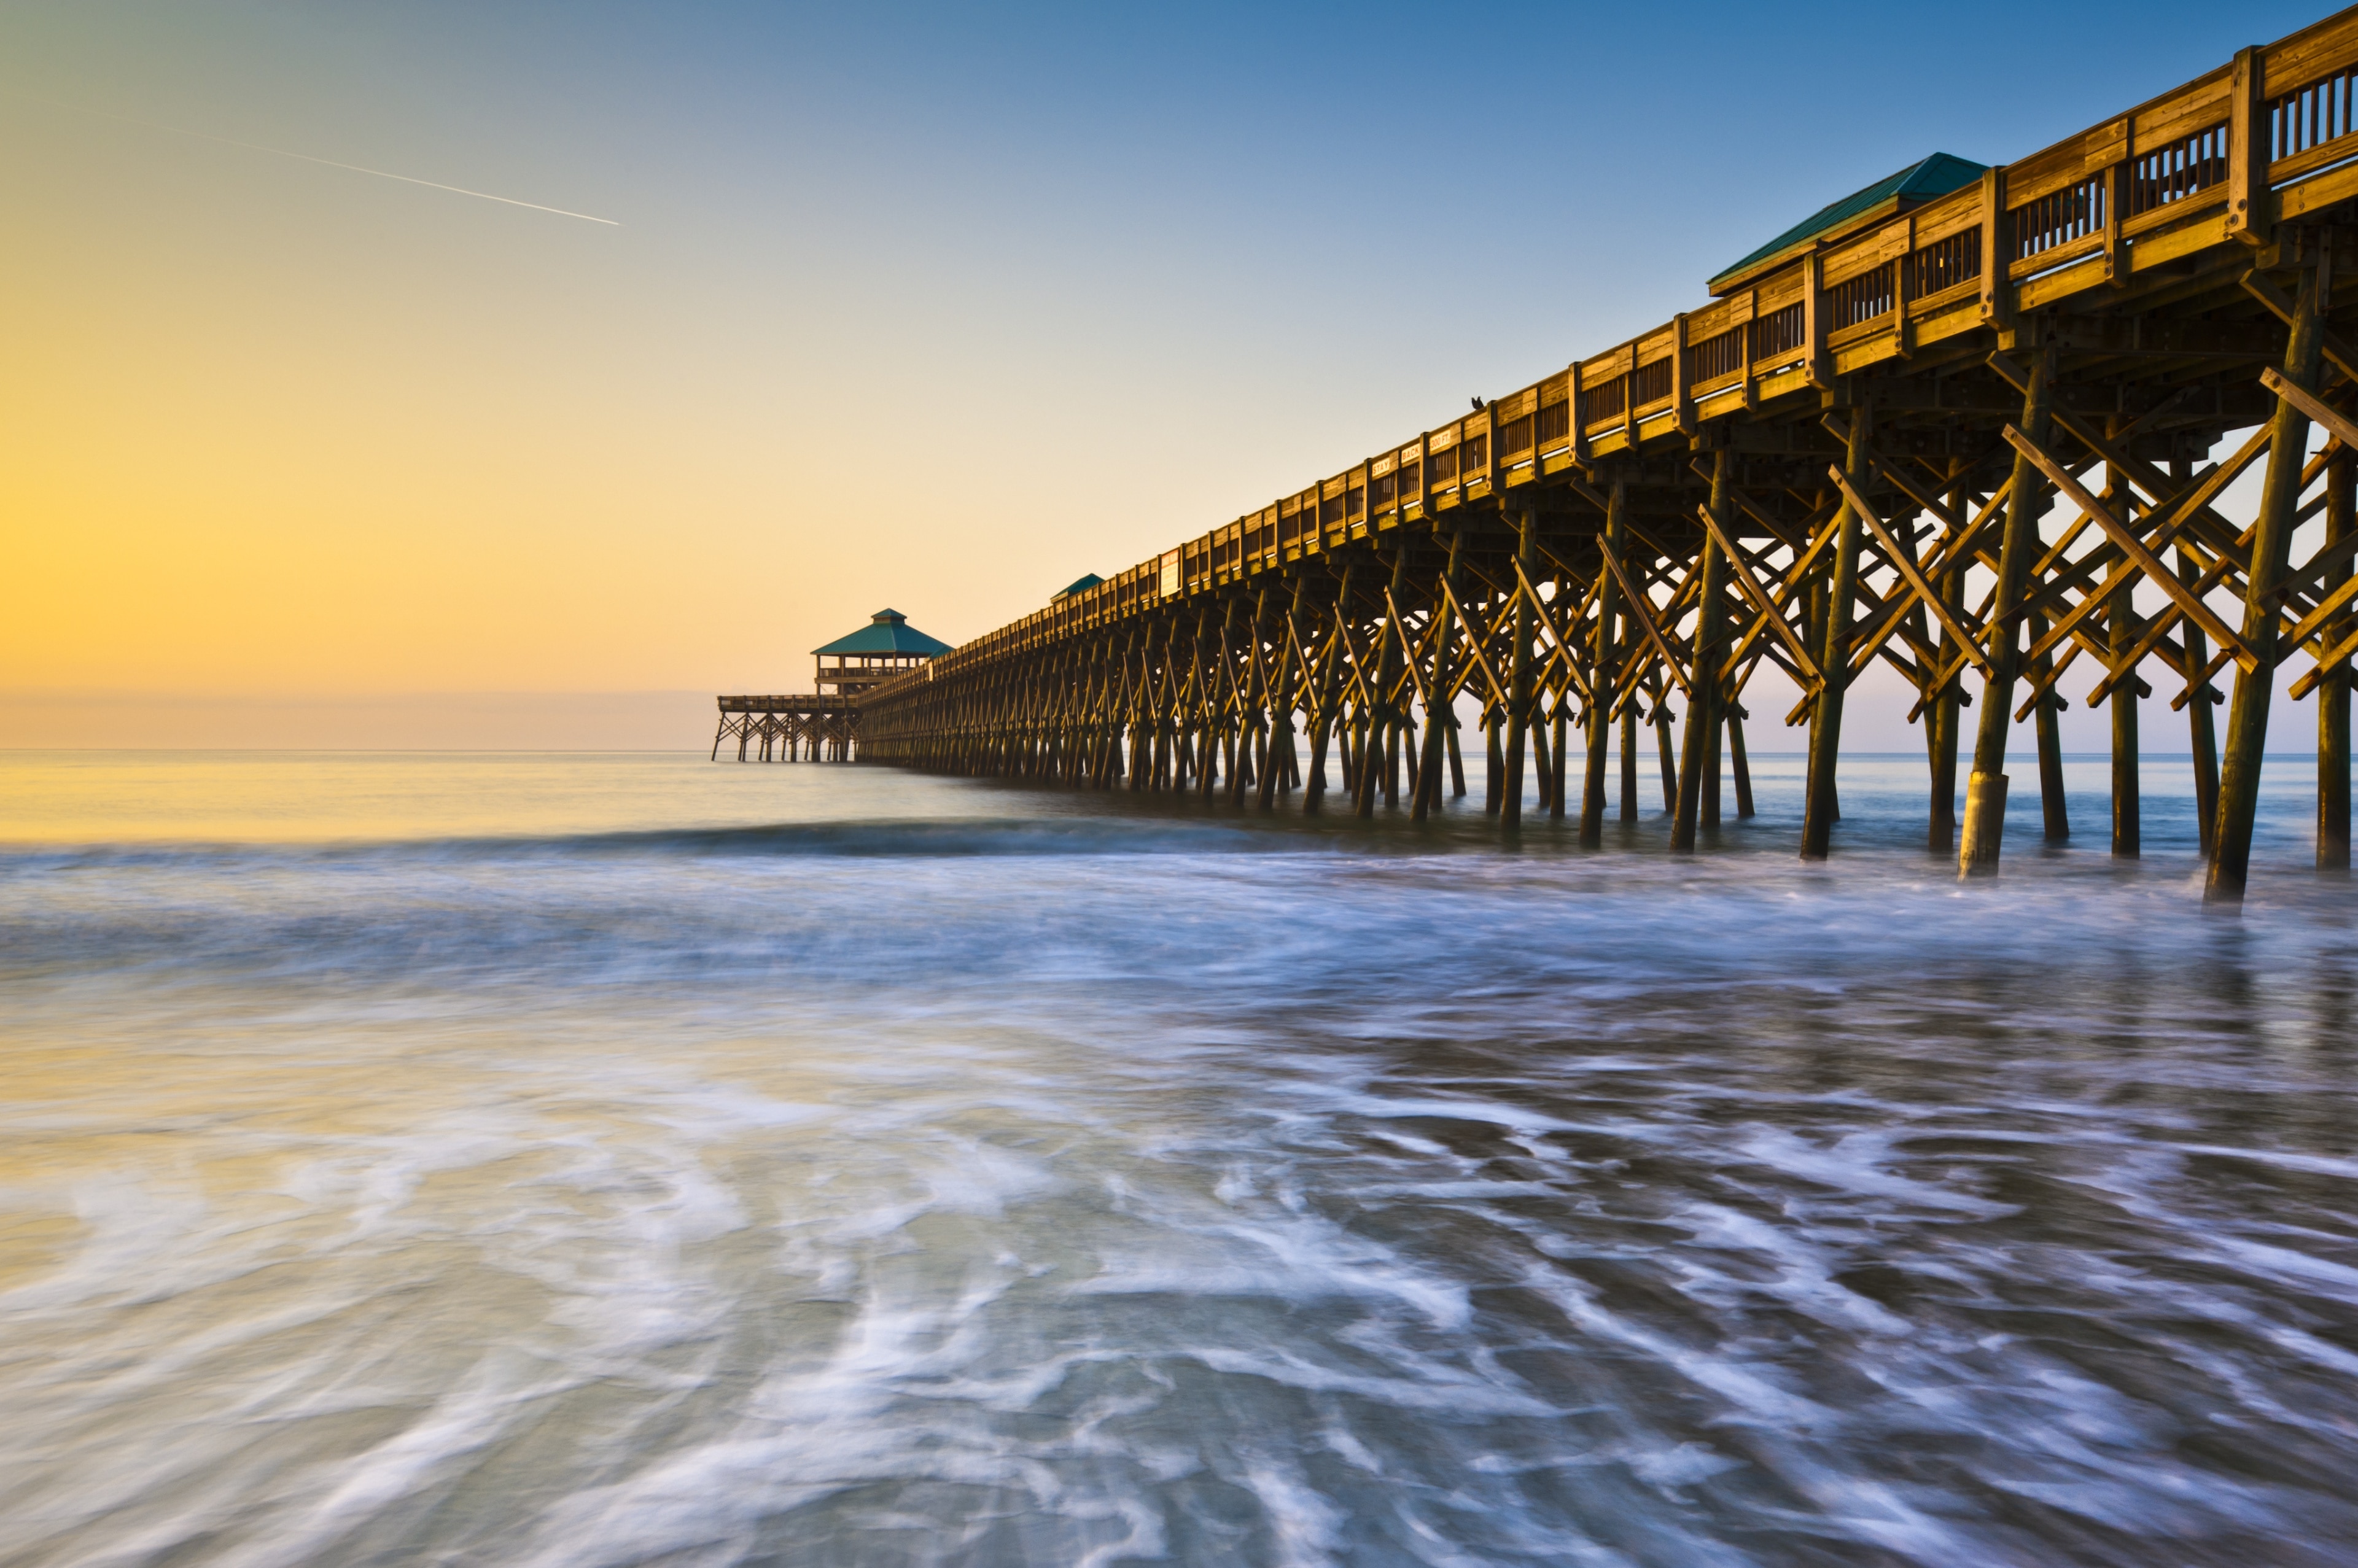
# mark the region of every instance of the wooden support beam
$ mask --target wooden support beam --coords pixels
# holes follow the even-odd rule
[[[1909,553],[1903,550],[1875,507],[1861,495],[1854,481],[1837,464],[1827,470],[1855,512],[1876,538],[1917,600],[1931,608],[1944,630],[1957,639],[1963,655],[1986,676],[1989,663],[1978,648],[1974,633],[1964,628],[1945,604]]]
[[[2320,871],[2346,874],[2352,864],[2352,761],[2351,738],[2352,681],[2347,657],[2340,661],[2321,659],[2314,672],[2320,688],[2317,819],[2315,858]],[[2327,551],[2358,541],[2358,454],[2346,443],[2327,470]],[[2327,577],[2324,600],[2351,600],[2344,589],[2358,589],[2358,580],[2346,559]],[[2344,641],[2358,634],[2346,613],[2329,624],[2344,633]]]
[[[2007,425],[2003,437],[2035,465],[2057,489],[2103,528],[2134,568],[2177,600],[2181,610],[2235,658],[2247,670],[2256,667],[2259,656],[2196,595],[2180,584],[2130,528],[2016,426]]]
[[[1989,875],[1996,871],[2001,849],[2008,780],[2004,769],[2018,636],[2016,622],[2032,557],[2039,545],[2038,522],[2046,503],[2036,484],[2041,471],[2018,448],[2013,473],[2008,481],[2006,524],[1987,618],[1989,663],[1982,699],[1984,703],[1967,787],[1964,820],[1959,842],[1961,875]],[[2022,421],[2034,441],[2044,436],[2049,421],[2052,351],[2040,353],[2028,374]]]
[[[1845,504],[1838,515],[1834,555],[1826,589],[1819,666],[1823,675],[1811,720],[1809,766],[1801,854],[1804,860],[1824,860],[1830,852],[1832,827],[1838,812],[1836,778],[1844,704],[1851,676],[1852,628],[1863,520],[1855,506]],[[1847,462],[1854,479],[1864,481],[1872,432],[1872,406],[1853,409]]]
[[[2233,61],[2229,95],[2226,226],[2229,234],[2255,247],[2266,244],[2275,234],[2275,200],[2267,179],[2270,153],[2264,77],[2265,51],[2256,46],[2238,50]]]
[[[1758,611],[1761,623],[1773,631],[1790,654],[1809,687],[1822,683],[1823,678],[1813,655],[1751,571],[1743,556],[1706,504],[1697,504],[1696,514],[1720,550],[1727,556],[1732,579]]]
[[[2240,280],[2240,287],[2266,308],[2288,329],[2293,323],[2293,303],[2255,271],[2245,273]],[[2358,350],[2329,327],[2322,329],[2322,351],[2325,360],[2346,379],[2358,383]],[[2276,374],[2272,367],[2266,374]]]
[[[1617,640],[1617,593],[1624,578],[1615,566],[1615,558],[1626,546],[1626,488],[1617,477],[1605,502],[1606,524],[1598,541],[1600,561],[1596,591],[1597,610],[1591,641],[1590,695],[1585,713],[1587,732],[1580,844],[1592,849],[1602,845],[1608,729],[1614,716],[1606,697],[1620,680],[1620,653]],[[1624,724],[1624,819],[1634,814],[1634,762],[1628,752],[1634,742],[1634,711]]]
[[[2299,403],[2279,394],[2274,418],[2269,460],[2254,527],[2242,643],[2252,662],[2239,668],[2230,708],[2230,724],[2221,774],[2217,827],[2205,892],[2206,904],[2213,909],[2240,910],[2245,888],[2266,733],[2279,647],[2277,589],[2286,569],[2309,419]],[[2331,255],[2321,244],[2316,265],[2304,272],[2284,362],[2284,381],[2304,392],[2314,386],[2322,364],[2322,315],[2331,289]]]
[[[1694,673],[1682,749],[1680,788],[1671,841],[1673,849],[1692,850],[1704,816],[1717,823],[1715,755],[1725,696],[1721,656],[1725,639],[1724,600],[1731,559],[1717,543],[1733,515],[1733,451],[1723,445],[1714,452],[1711,497],[1702,510],[1707,520],[1707,534],[1702,545],[1696,625],[1693,635],[1692,662]],[[1704,798],[1708,775],[1713,794],[1707,806]]]

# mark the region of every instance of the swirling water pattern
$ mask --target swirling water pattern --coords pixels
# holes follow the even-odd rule
[[[1666,855],[1657,818],[1592,855],[1540,823],[1507,852],[1478,824],[1314,826],[845,768],[720,768],[665,758],[18,759],[0,877],[0,1035],[9,1064],[0,1173],[0,1564],[35,1564],[1569,1563],[2319,1563],[2358,1557],[2358,1109],[2353,891],[2307,872],[2299,763],[2278,769],[2252,906],[2240,922],[2201,915],[2180,768],[2155,762],[2147,860],[2119,868],[2102,852],[2100,798],[2074,798],[2084,842],[2041,853],[2019,811],[2006,875],[1966,888],[1919,848],[1921,762],[1846,762],[1841,855],[1821,869],[1792,860],[1792,765],[1762,761],[1763,814],[1691,860]]]

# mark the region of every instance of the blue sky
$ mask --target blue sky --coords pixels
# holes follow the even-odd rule
[[[8,658],[21,689],[218,694],[741,688],[795,679],[804,652],[889,601],[953,641],[1020,615],[1082,571],[1116,569],[1701,301],[1709,274],[1822,203],[1939,149],[1985,162],[2019,157],[2319,16],[2290,5],[1877,6],[1109,7],[100,4],[0,10],[0,189],[23,232],[0,265],[0,311],[25,349],[0,439],[16,513],[43,521],[42,605],[105,582],[104,610],[33,617]],[[611,229],[161,133],[103,114],[182,127],[615,219]],[[382,588],[319,608],[325,578]]]

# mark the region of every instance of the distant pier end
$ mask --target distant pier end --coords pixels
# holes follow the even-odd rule
[[[735,739],[738,761],[852,761],[858,753],[859,700],[867,691],[924,665],[951,647],[909,625],[902,612],[889,609],[873,613],[869,625],[815,649],[815,691],[807,694],[719,696],[719,720],[711,753],[715,761],[724,741]]]

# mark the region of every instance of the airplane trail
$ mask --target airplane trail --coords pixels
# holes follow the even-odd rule
[[[172,134],[377,177],[611,226],[622,226],[618,221],[327,158],[277,147],[47,100],[27,99],[59,108]]]

